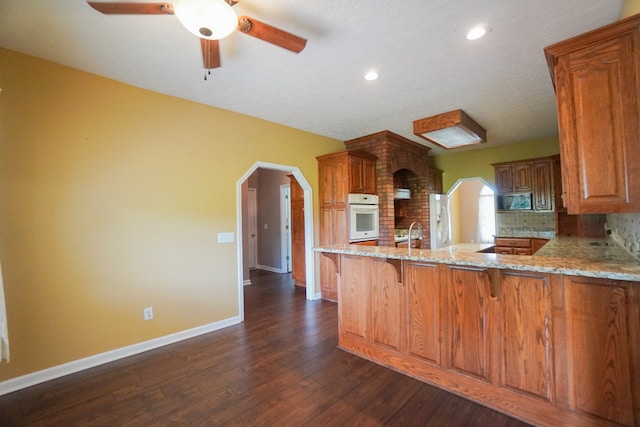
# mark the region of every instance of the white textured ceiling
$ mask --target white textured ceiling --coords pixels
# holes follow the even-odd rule
[[[205,82],[198,39],[181,26],[174,16],[146,15],[103,15],[92,9],[84,0],[0,0],[0,46],[147,89],[253,116],[344,141],[386,129],[433,148],[432,155],[443,151],[412,134],[413,120],[461,108],[487,130],[488,142],[481,148],[549,137],[557,134],[555,98],[543,52],[543,47],[619,19],[623,0],[347,0],[241,0],[234,8],[239,15],[245,14],[308,39],[307,48],[298,55],[237,32],[221,41],[222,66]],[[487,36],[473,43],[465,39],[466,30],[476,23],[486,23],[491,29]],[[368,69],[377,69],[381,78],[371,83],[362,78]]]

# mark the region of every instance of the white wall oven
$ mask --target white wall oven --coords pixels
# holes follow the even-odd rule
[[[372,240],[377,240],[379,237],[379,198],[377,195],[365,194],[348,194],[349,225],[349,242],[358,242]]]

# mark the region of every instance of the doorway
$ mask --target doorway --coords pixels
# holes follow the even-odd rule
[[[451,244],[464,243],[492,243],[495,232],[495,208],[494,187],[481,177],[459,179],[446,194],[450,197],[451,231]]]
[[[298,167],[264,162],[257,162],[248,169],[236,183],[236,210],[237,214],[236,225],[238,232],[237,248],[238,284],[238,305],[240,318],[244,321],[244,292],[245,278],[248,278],[248,262],[245,258],[245,245],[247,245],[247,238],[243,222],[246,221],[247,197],[248,179],[257,169],[264,169],[283,172],[293,175],[304,192],[304,212],[313,212],[312,202],[313,198],[311,185]],[[304,224],[305,246],[304,255],[306,284],[305,289],[306,299],[311,300],[320,299],[320,294],[315,292],[315,255],[313,251],[314,242],[313,223],[313,215],[304,215]]]

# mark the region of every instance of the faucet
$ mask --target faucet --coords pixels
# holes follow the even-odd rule
[[[408,232],[408,255],[412,254],[411,253],[411,248],[413,247],[412,240],[412,230],[414,226],[417,226],[419,233],[417,239],[418,240],[422,240],[423,238],[423,233],[422,228],[420,223],[414,221],[410,224]]]

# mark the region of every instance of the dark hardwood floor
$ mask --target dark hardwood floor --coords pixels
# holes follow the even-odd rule
[[[255,270],[251,276],[253,285],[245,287],[245,323],[101,366],[0,397],[0,426],[354,426],[463,426],[522,427],[526,424],[345,352],[337,348],[337,305],[327,301],[305,301],[303,290],[292,287],[290,276]]]

